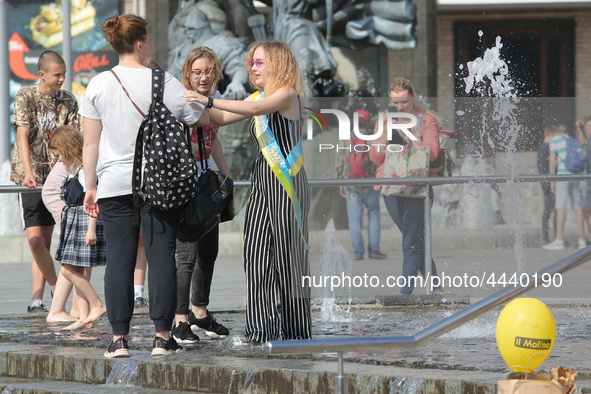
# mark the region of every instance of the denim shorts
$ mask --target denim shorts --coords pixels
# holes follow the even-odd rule
[[[579,181],[568,181],[566,182],[556,182],[556,198],[555,209],[566,209],[567,200],[567,196],[571,195],[570,196],[573,211],[580,210],[583,208],[583,204],[582,193],[580,188]]]

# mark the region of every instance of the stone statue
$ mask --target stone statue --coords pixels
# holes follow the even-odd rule
[[[274,39],[286,42],[292,49],[314,95],[330,97],[345,96],[347,92],[342,84],[334,79],[338,64],[331,52],[331,45],[354,49],[361,49],[373,45],[383,45],[392,50],[409,49],[416,47],[414,28],[416,6],[409,0],[260,0],[273,8]],[[218,86],[224,98],[241,99],[248,95],[248,76],[244,68],[244,57],[247,45],[254,40],[271,39],[264,15],[257,13],[252,0],[183,0],[178,11],[169,24],[169,53],[168,66],[171,73],[180,78],[184,59],[191,49],[198,46],[207,46],[215,51],[222,64],[225,81]],[[248,179],[256,151],[250,139],[247,120],[220,129],[220,138],[228,165],[236,179]],[[337,188],[326,188],[313,191],[312,211],[321,212],[342,212],[344,208]],[[312,153],[306,157],[311,168],[331,168],[316,161],[322,159]],[[245,189],[240,189],[236,197],[237,208],[242,206],[246,198]],[[324,228],[321,220],[317,223],[310,223],[311,228]],[[331,178],[334,174],[322,174],[315,177]]]
[[[353,3],[340,1],[335,7],[332,11],[330,7],[317,5],[313,10],[312,18],[316,25],[328,37],[332,37],[332,43],[336,46],[347,47],[353,49],[361,49],[370,45],[384,45],[391,50],[416,49],[416,38],[414,34],[414,30],[416,15],[416,5],[409,0],[397,0],[373,1],[361,1]],[[327,4],[331,1],[327,0]]]
[[[319,96],[335,96],[334,86],[330,91],[325,89],[326,84],[316,84],[317,79],[330,80],[335,75],[338,64],[331,53],[329,44],[312,19],[312,11],[314,4],[307,0],[273,0],[273,9],[274,39],[286,42],[291,48],[310,85],[315,88]],[[341,96],[342,92],[336,95]],[[338,90],[343,89],[339,86]]]
[[[237,38],[230,32],[226,30],[214,31],[208,18],[197,6],[185,8],[175,15],[169,27],[169,38],[170,48],[168,60],[168,71],[178,78],[182,80],[182,69],[185,58],[190,50],[199,46],[207,46],[215,52],[222,65],[222,71],[229,81],[224,90],[223,97],[230,99],[242,99],[247,96],[248,75],[244,68],[244,58],[246,47],[246,42]],[[219,29],[222,25],[218,20],[216,25]]]

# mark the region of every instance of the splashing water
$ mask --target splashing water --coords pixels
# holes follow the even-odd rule
[[[469,73],[468,77],[464,78],[465,86],[465,92],[470,93],[473,89],[477,89],[482,96],[505,97],[515,97],[515,90],[510,79],[507,77],[509,73],[508,65],[501,57],[500,51],[503,47],[500,36],[496,36],[496,41],[494,46],[486,50],[482,58],[478,58],[466,64]],[[478,35],[482,35],[481,31]]]
[[[416,377],[398,377],[393,383],[390,388],[390,393],[392,394],[396,393],[407,394],[414,394],[418,393],[420,387],[424,380],[424,379]]]
[[[375,96],[377,92],[376,86],[375,85],[375,81],[370,72],[366,68],[362,67],[357,72],[357,77],[358,83],[360,90],[364,90],[370,94],[371,96]]]
[[[256,391],[256,385],[254,381],[255,379],[255,370],[252,369],[248,371],[244,380],[243,391],[241,392],[245,393],[254,392]]]
[[[138,384],[139,377],[138,370],[139,372],[140,362],[137,360],[118,360],[114,365],[107,379],[106,384],[128,387],[132,387]]]
[[[479,131],[480,149],[475,152],[475,156],[471,158],[472,166],[476,163],[491,163],[488,153],[503,149],[506,153],[506,159],[501,162],[503,168],[498,168],[513,178],[516,176],[516,157],[518,137],[526,132],[518,122],[519,115],[517,105],[519,101],[512,80],[509,75],[509,65],[501,58],[501,36],[496,36],[495,46],[487,49],[482,57],[467,63],[468,76],[464,78],[465,86],[465,92],[483,98],[478,102],[481,113],[481,127],[474,127]],[[515,236],[514,247],[518,273],[524,272],[524,249],[525,225],[517,204],[509,204],[511,220],[511,230]],[[509,195],[505,196],[505,201],[519,201],[518,191],[514,181],[510,180],[506,185]],[[485,172],[473,175],[494,175],[494,165]],[[472,186],[467,186],[468,196]],[[488,190],[488,196],[493,195],[492,190]],[[481,38],[483,33],[479,32]]]
[[[333,219],[330,219],[323,233],[323,247],[319,262],[318,276],[322,277],[338,275],[342,273],[349,274],[352,270],[352,258],[349,252],[340,243],[337,237]],[[342,322],[352,321],[352,314],[349,309],[346,310],[337,304],[337,298],[335,292],[330,290],[330,286],[319,286],[321,302],[321,321]],[[345,294],[338,297],[338,299],[347,299],[350,306],[351,301],[350,289],[347,289]]]

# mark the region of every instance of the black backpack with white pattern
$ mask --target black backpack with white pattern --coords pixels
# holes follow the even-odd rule
[[[181,208],[196,195],[197,188],[198,169],[190,148],[190,140],[183,129],[182,125],[169,110],[163,102],[164,76],[164,70],[152,70],[153,83],[152,88],[152,103],[139,128],[134,159],[132,187],[135,206],[147,203],[161,210],[171,210]],[[142,158],[146,159],[142,172]]]

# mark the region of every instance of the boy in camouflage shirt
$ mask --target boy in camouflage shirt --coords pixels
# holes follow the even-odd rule
[[[22,87],[16,95],[14,107],[14,124],[16,131],[16,140],[11,157],[11,180],[20,185],[31,188],[35,188],[44,183],[57,158],[48,148],[49,141],[54,130],[61,125],[73,125],[79,128],[78,107],[75,97],[70,93],[60,89],[65,79],[66,68],[65,63],[60,55],[52,51],[45,51],[39,58],[38,64],[40,80],[38,84]],[[40,193],[21,193],[19,197],[23,214],[23,221],[29,244],[34,259],[32,269],[32,300],[28,309],[29,313],[48,312],[42,302],[45,280],[53,288],[57,279],[52,258],[49,251],[53,229],[55,223],[51,214],[43,204]]]

